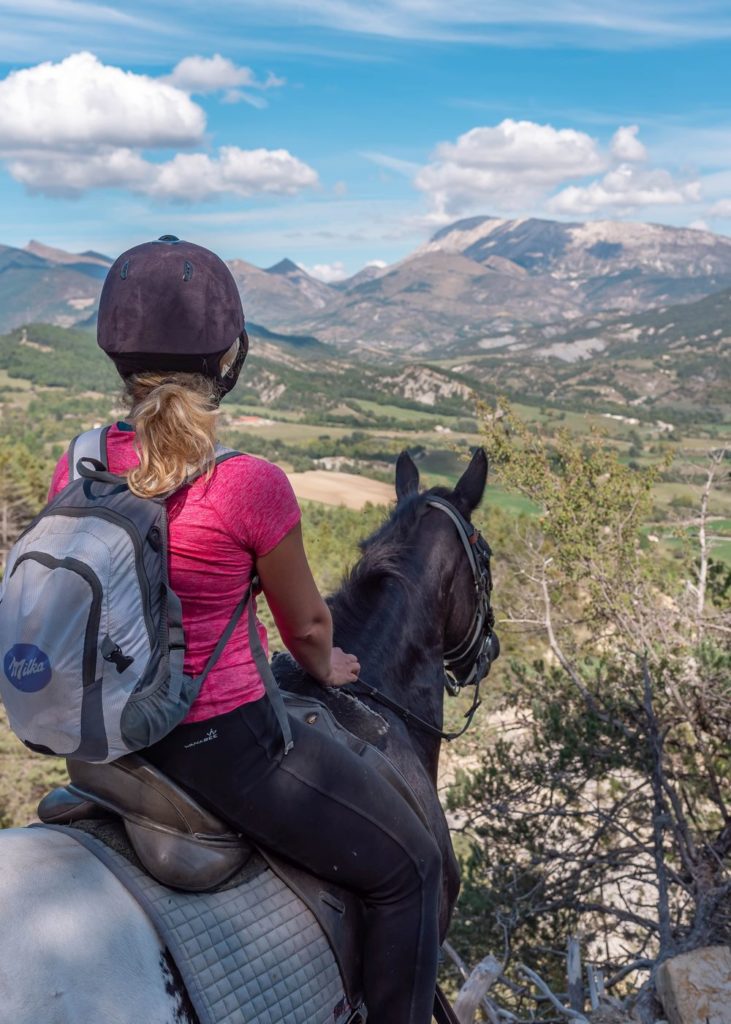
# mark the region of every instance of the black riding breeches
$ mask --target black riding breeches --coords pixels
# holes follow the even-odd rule
[[[295,747],[284,757],[280,732],[270,703],[266,697],[203,722],[182,725],[143,754],[154,764],[240,832],[325,879],[356,891],[366,905],[366,931],[363,955],[366,1004],[372,1024],[431,1024],[438,951],[438,908],[441,880],[441,857],[434,839],[406,801],[380,776],[347,747],[290,717]]]

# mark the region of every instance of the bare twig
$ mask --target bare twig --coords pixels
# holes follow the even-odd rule
[[[720,448],[709,452],[709,463],[706,473],[706,478],[701,495],[701,502],[699,520],[699,570],[697,588],[696,619],[699,638],[702,634],[703,616],[705,608],[709,555],[709,546],[706,529],[708,518],[708,507],[710,495],[718,471],[727,453],[727,448]]]
[[[630,974],[636,971],[650,971],[656,962],[652,959],[646,958],[639,958],[630,963],[626,964],[614,974],[606,983],[606,988],[609,989],[617,984]]]
[[[523,964],[520,964],[518,970],[530,980],[544,997],[564,1016],[573,1021],[579,1022],[579,1024],[590,1024],[587,1018],[581,1013],[563,1005],[557,997],[539,975]]]
[[[499,1007],[483,993],[479,1003],[486,1014],[491,1024],[499,1024],[500,1019],[515,1023],[520,1024],[520,1019],[509,1011]],[[445,940],[442,945],[442,950],[456,966],[465,982],[470,978],[470,972],[464,961],[449,941]],[[504,965],[500,965],[500,970],[497,975],[502,971]]]
[[[583,1012],[584,1006],[584,995],[582,978],[581,952],[579,939],[575,936],[569,936],[567,951],[567,976],[569,1005],[576,1011]]]
[[[587,976],[589,991],[589,997],[592,1010],[599,1008],[601,997],[604,991],[604,982],[602,970],[591,965],[587,965]]]
[[[664,798],[663,741],[653,707],[652,684],[646,657],[643,662],[644,696],[644,706],[647,719],[649,750],[652,761],[652,785],[654,797],[654,810],[652,824],[654,852],[658,890],[658,916],[660,947],[660,955],[667,954],[671,946],[672,938],[669,905],[668,880],[665,861],[664,842],[665,822],[669,819]]]
[[[473,1024],[476,1012],[482,1001],[487,991],[499,977],[502,971],[502,965],[494,956],[488,955],[474,968],[460,990],[453,1006],[454,1011],[461,1024]]]

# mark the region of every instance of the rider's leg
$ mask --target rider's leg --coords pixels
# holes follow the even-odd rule
[[[390,785],[347,748],[291,718],[295,747],[283,758],[281,738],[269,701],[265,698],[204,722],[180,726],[144,755],[242,832],[320,876],[358,892],[367,907],[367,928],[364,953],[364,984],[370,1020],[377,1024],[430,1024],[438,948],[438,906],[441,878],[441,858],[434,840],[416,814]]]

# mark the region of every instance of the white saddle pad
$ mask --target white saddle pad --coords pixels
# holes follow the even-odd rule
[[[238,885],[211,893],[180,892],[163,886],[115,850],[87,832],[67,826],[40,826],[62,831],[86,847],[106,865],[143,907],[174,959],[201,1024],[343,1024],[352,1013],[330,945],[310,909],[259,858],[245,871]]]

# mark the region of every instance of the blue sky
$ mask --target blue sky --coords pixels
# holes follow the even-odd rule
[[[23,246],[31,237],[71,250],[96,249],[112,255],[148,237],[171,232],[264,267],[286,255],[328,280],[354,272],[370,261],[393,262],[409,253],[445,223],[476,214],[584,219],[649,220],[731,233],[731,97],[728,86],[731,43],[731,3],[714,0],[552,0],[370,0],[237,0],[211,4],[130,0],[124,5],[65,0],[0,0],[0,243]]]

